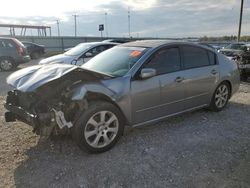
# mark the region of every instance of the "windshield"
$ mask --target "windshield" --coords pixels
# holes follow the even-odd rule
[[[81,43],[83,44],[79,44],[73,48],[66,52],[64,54],[68,56],[77,56],[82,54],[83,52],[91,47],[91,45],[86,43]]]
[[[242,50],[243,49],[245,45],[243,44],[231,44],[227,46],[224,48],[229,49]]]
[[[114,76],[124,76],[140,58],[145,52],[147,48],[135,47],[116,47],[111,49],[110,49],[98,55],[83,65],[82,66],[83,68],[88,69],[95,71],[100,72]]]

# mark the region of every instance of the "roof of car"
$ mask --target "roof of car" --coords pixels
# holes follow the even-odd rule
[[[178,45],[179,44],[185,44],[197,46],[212,50],[213,51],[215,50],[210,48],[212,47],[210,47],[203,45],[192,42],[185,41],[179,40],[141,40],[139,41],[130,42],[123,44],[122,44],[118,46],[131,47],[140,47],[151,48],[155,48],[164,45],[171,44],[175,45],[174,44]]]
[[[0,37],[0,39],[13,39],[15,38],[7,37]]]
[[[118,45],[118,43],[108,42],[87,42],[85,43],[79,43],[82,44],[88,44],[92,46],[96,46],[104,44],[109,45],[107,44],[114,45]]]
[[[140,40],[136,41],[125,43],[118,46],[130,46],[145,47],[150,47],[148,48],[153,47],[151,48],[163,45],[169,43],[173,42],[174,41],[164,40]]]

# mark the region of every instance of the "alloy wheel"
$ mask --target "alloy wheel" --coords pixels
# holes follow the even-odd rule
[[[109,111],[101,111],[94,114],[94,115],[90,117],[85,127],[84,134],[85,139],[89,145],[95,148],[101,148],[106,146],[110,144],[115,138],[118,133],[119,126],[119,122],[118,119],[115,114]]]
[[[215,95],[215,104],[217,107],[218,108],[223,108],[226,104],[228,100],[229,96],[229,91],[227,86],[223,84],[217,88]]]

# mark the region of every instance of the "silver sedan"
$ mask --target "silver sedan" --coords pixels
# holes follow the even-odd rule
[[[240,81],[238,67],[235,63],[213,49],[196,44],[181,42],[175,42],[155,40],[151,41],[139,41],[123,44],[110,49],[98,55],[80,67],[69,65],[59,66],[55,64],[44,66],[36,66],[21,70],[11,75],[6,81],[17,89],[7,96],[6,108],[10,111],[6,113],[6,121],[20,120],[30,124],[40,133],[63,128],[72,129],[73,138],[81,148],[91,152],[103,152],[114,146],[121,136],[125,125],[136,126],[151,123],[192,110],[208,107],[214,111],[220,111],[225,108],[231,96],[238,90]]]

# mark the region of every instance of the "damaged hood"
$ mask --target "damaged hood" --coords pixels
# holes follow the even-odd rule
[[[79,69],[84,72],[81,74],[90,74],[96,77],[97,77],[97,75],[101,78],[103,78],[108,75],[103,75],[100,73],[95,72],[88,70],[80,68],[78,66],[62,64],[50,64],[45,66],[41,65],[37,65],[22,69],[13,73],[7,78],[7,82],[8,84],[13,86],[14,87],[18,90],[25,92],[31,92],[38,88],[39,87],[47,83],[57,79],[77,69]]]

